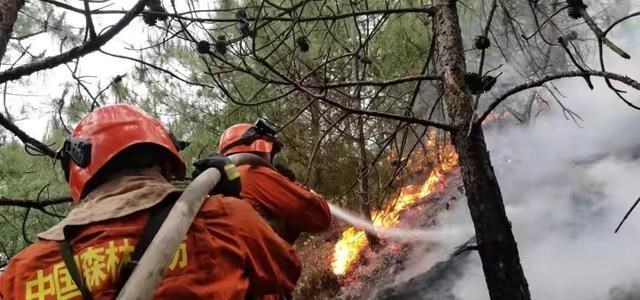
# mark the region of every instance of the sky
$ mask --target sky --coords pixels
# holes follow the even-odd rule
[[[9,82],[7,89],[11,95],[7,95],[7,106],[14,117],[18,118],[17,125],[35,138],[41,139],[46,131],[47,120],[54,109],[51,103],[62,95],[64,84],[73,80],[71,73],[66,66],[62,65],[55,68],[42,71],[28,77],[24,77],[26,81],[17,81]],[[98,82],[103,87],[109,84],[115,75],[131,73],[134,63],[124,60],[111,57],[98,52],[93,52],[80,59],[79,75],[85,76],[93,95],[98,93]],[[141,18],[137,17],[123,30],[103,47],[107,52],[136,57],[138,52],[126,49],[133,47],[140,47],[146,44],[147,38],[150,31],[148,26],[144,24]],[[31,53],[39,53],[44,49],[48,49],[47,55],[55,55],[50,51],[57,51],[59,41],[43,34],[26,40],[24,44],[32,44]],[[114,23],[119,19],[122,15],[97,15],[93,18],[97,32]],[[113,0],[107,10],[129,9],[135,1]],[[67,22],[71,25],[84,26],[85,19],[83,15],[74,13],[67,13]],[[92,4],[92,9],[100,8],[105,4]],[[12,49],[11,56],[16,57],[20,53]],[[78,7],[81,2],[72,3]],[[125,77],[124,84],[128,83]],[[5,59],[4,64],[8,63]]]

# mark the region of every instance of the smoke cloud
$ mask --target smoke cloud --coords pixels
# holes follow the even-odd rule
[[[589,91],[583,79],[565,79],[557,85],[566,98],[562,102],[582,117],[578,125],[566,119],[557,105],[528,126],[515,126],[487,131],[487,142],[519,248],[523,267],[534,299],[588,300],[593,299],[640,299],[640,284],[640,264],[637,259],[640,248],[640,210],[633,213],[617,235],[613,232],[625,212],[640,195],[640,113],[620,101],[601,79],[594,79],[595,91]],[[609,70],[640,80],[640,50],[635,23],[625,25],[626,29],[611,37],[633,56],[631,62],[612,55],[605,56]],[[479,257],[474,253],[465,273],[455,284],[454,290],[457,298],[463,300],[489,299]],[[454,210],[442,219],[442,229],[465,233],[452,235],[440,241],[442,249],[451,249],[474,234],[466,203],[460,201]],[[640,92],[625,87],[627,99],[640,104]]]

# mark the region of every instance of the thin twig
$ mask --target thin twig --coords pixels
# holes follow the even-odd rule
[[[69,197],[62,197],[44,200],[39,201],[26,199],[13,199],[0,196],[0,206],[9,206],[26,208],[41,209],[45,208],[49,206],[63,204],[72,202],[72,199]]]
[[[97,37],[96,33],[92,19],[91,15],[91,11],[89,3],[89,0],[85,0],[83,1],[84,5],[84,13],[86,21],[86,31],[88,32],[89,40],[93,40]]]
[[[591,76],[602,77],[618,81],[640,91],[640,83],[629,77],[614,73],[590,70],[588,71],[570,71],[557,74],[549,75],[541,79],[519,85],[509,90],[492,102],[483,114],[476,122],[478,124],[482,123],[487,116],[500,104],[512,95],[528,89],[541,86],[546,83],[555,80],[565,78]],[[630,103],[627,104],[640,111],[640,107]]]
[[[640,202],[640,198],[638,198],[627,212],[619,224],[616,228],[614,232],[615,233],[617,233],[625,221],[638,204]]]
[[[469,126],[467,130],[467,137],[469,137],[474,124],[473,120],[476,116],[476,112],[482,92],[481,90],[475,97],[474,103],[469,120]],[[488,35],[497,5],[497,0],[493,0],[491,10],[482,34],[483,38],[488,38]],[[482,49],[481,52],[480,61],[477,74],[482,78],[486,51],[486,49]],[[485,88],[483,85],[483,89]]]
[[[582,72],[586,72],[587,70],[578,63],[578,62],[573,55],[570,50],[567,46],[567,44],[564,38],[560,37],[559,39],[558,37],[558,41],[575,66]],[[588,75],[586,75],[582,78],[584,78],[589,88],[589,89],[593,90],[594,87]]]
[[[324,139],[333,129],[335,127],[347,117],[349,116],[349,113],[345,113],[337,119],[333,124],[331,124],[323,134],[317,141],[311,154],[307,167],[306,177],[305,184],[308,184],[308,182],[311,176],[311,172],[314,162],[317,153]]]
[[[11,132],[22,141],[25,146],[26,147],[30,146],[39,152],[52,158],[56,158],[56,152],[48,146],[37,140],[33,138],[27,134],[12,122],[1,114],[0,115],[0,125]]]
[[[123,29],[142,11],[149,0],[139,0],[121,19],[110,28],[102,34],[98,35],[96,38],[71,49],[68,51],[55,56],[48,57],[39,61],[10,69],[0,73],[0,83],[18,79],[24,76],[46,69],[52,68],[62,64],[66,63],[95,51],[101,48],[105,44],[119,33]]]
[[[622,57],[626,59],[631,59],[630,55],[623,50],[606,37],[605,35],[586,11],[585,7],[580,7],[579,10],[581,15],[584,19],[587,24],[594,33],[598,39],[604,43],[607,46],[614,52]]]

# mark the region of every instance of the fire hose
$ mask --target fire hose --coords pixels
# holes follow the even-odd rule
[[[216,168],[209,168],[203,172],[190,183],[178,199],[129,278],[116,298],[117,300],[151,299],[157,287],[164,275],[172,258],[175,254],[188,231],[194,219],[211,190],[217,185],[221,178],[221,174]],[[397,241],[428,241],[433,239],[428,237],[430,231],[417,229],[385,228],[377,227],[370,222],[332,204],[329,204],[331,214],[335,217],[358,228],[377,235],[381,238]]]
[[[145,299],[151,299],[157,287],[168,268],[172,258],[175,254],[188,231],[194,219],[208,195],[221,179],[221,174],[216,168],[209,168],[203,172],[191,182],[178,199],[129,278],[116,299],[122,300]]]

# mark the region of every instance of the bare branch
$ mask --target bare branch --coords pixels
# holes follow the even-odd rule
[[[48,146],[37,140],[28,135],[12,122],[6,118],[0,113],[0,125],[7,129],[15,135],[24,143],[26,147],[31,146],[40,152],[52,158],[56,158],[56,152]]]
[[[305,184],[308,184],[311,177],[311,173],[314,163],[317,154],[324,139],[333,129],[335,127],[347,117],[350,115],[348,113],[344,113],[332,124],[331,124],[323,134],[317,141],[315,144],[308,163],[307,168],[305,179]]]
[[[640,198],[638,198],[630,208],[624,216],[620,223],[619,223],[614,232],[615,233],[617,233],[625,221],[638,204],[639,202],[640,204]]]
[[[322,88],[331,89],[349,87],[374,86],[381,87],[385,87],[399,84],[412,82],[417,81],[427,81],[440,80],[440,76],[430,75],[420,75],[416,76],[408,76],[395,79],[391,80],[381,81],[352,81],[333,83],[328,83],[324,85],[311,85],[308,87],[319,89],[324,89]]]
[[[52,205],[56,205],[68,203],[72,203],[72,199],[69,197],[62,197],[38,201],[34,200],[24,199],[12,199],[0,196],[0,206],[9,206],[27,208],[40,209],[40,210]]]
[[[89,0],[84,0],[84,13],[86,21],[86,32],[87,30],[89,36],[89,40],[92,40],[96,38],[96,33],[92,19],[91,15],[91,11],[89,3]]]
[[[228,18],[208,18],[186,17],[185,15],[194,13],[193,11],[174,13],[169,13],[150,11],[144,11],[140,14],[161,17],[169,17],[182,20],[203,23],[237,23],[243,20],[250,21],[284,22],[303,23],[322,21],[334,21],[356,17],[366,16],[381,15],[415,13],[429,13],[430,7],[408,7],[410,8],[384,9],[376,9],[370,10],[328,15],[323,15],[304,18],[295,18],[280,16],[272,16],[252,17],[248,16],[246,19]],[[53,0],[40,0],[42,1],[76,13],[84,14],[84,10],[64,3]],[[117,10],[90,10],[93,15],[103,14],[123,14],[127,11]],[[216,10],[219,11],[232,11],[230,10]]]
[[[61,54],[54,56],[48,57],[42,60],[36,62],[10,69],[0,73],[0,83],[21,78],[22,76],[29,75],[38,71],[55,67],[61,64],[67,63],[75,59],[83,56],[99,49],[105,44],[119,33],[123,29],[142,11],[149,0],[139,0],[120,20],[109,29],[94,39]]]
[[[631,18],[640,16],[640,12],[634,12],[636,13],[632,13],[622,18],[621,18],[610,25],[603,33],[604,36],[606,36],[610,30],[611,30],[616,26],[625,21]]]
[[[515,94],[528,89],[541,86],[546,83],[552,81],[564,78],[592,76],[607,78],[621,82],[637,90],[640,90],[640,83],[629,77],[614,73],[599,71],[594,71],[590,70],[588,71],[571,71],[558,74],[550,75],[538,80],[516,86],[503,94],[491,103],[488,108],[478,120],[475,124],[481,124],[484,120],[495,108],[509,97]],[[636,109],[640,109],[639,107],[629,103],[629,105]]]
[[[586,9],[580,6],[579,10],[581,15],[584,19],[587,24],[594,33],[598,39],[604,43],[607,46],[614,52],[622,57],[626,59],[631,59],[630,55],[623,50],[606,37],[605,35],[586,11]]]
[[[580,65],[571,52],[567,45],[567,42],[564,37],[560,37],[559,36],[558,41],[575,66],[582,72],[586,72],[587,70],[583,67]],[[590,76],[584,76],[584,78],[588,86],[592,91],[594,87],[589,77]]]
[[[301,90],[309,95],[322,101],[323,102],[340,109],[351,114],[359,115],[363,115],[386,118],[389,119],[406,122],[412,124],[419,124],[425,126],[429,126],[452,132],[455,131],[455,127],[449,125],[431,121],[418,118],[410,117],[388,113],[370,110],[364,110],[352,108],[344,105],[335,101],[329,99],[323,95],[316,94],[298,85],[298,89]]]

